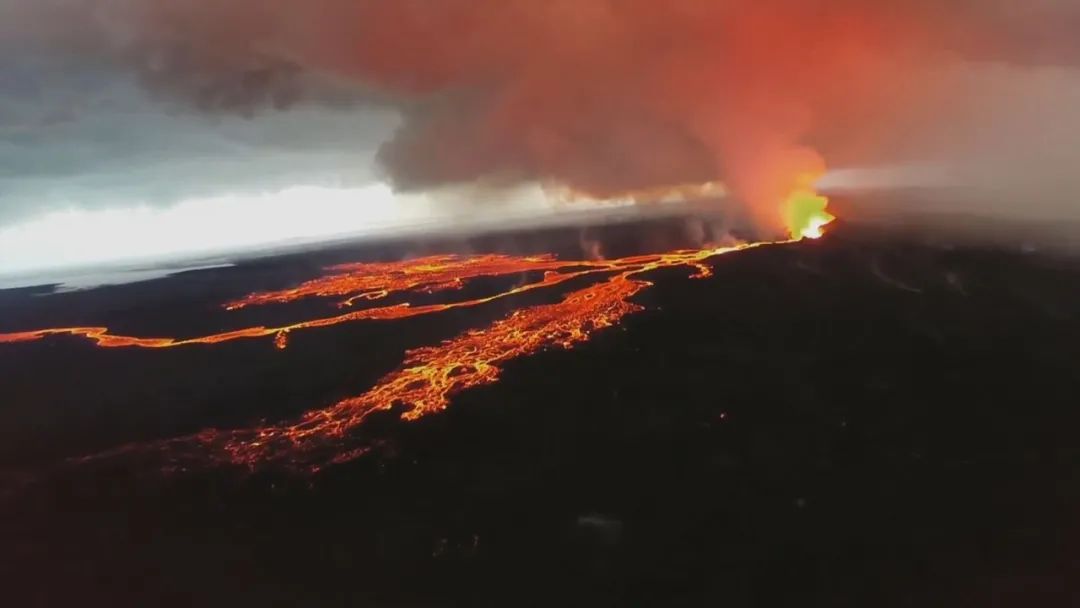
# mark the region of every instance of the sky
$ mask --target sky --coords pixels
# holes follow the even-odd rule
[[[687,183],[723,182],[737,212],[768,233],[778,231],[777,203],[795,183],[823,176],[831,189],[930,187],[943,208],[1038,219],[1080,218],[1074,194],[1080,187],[1080,36],[1080,8],[1074,0],[715,0],[441,0],[311,0],[299,4],[265,0],[0,0],[0,274],[386,230],[412,224],[497,220],[501,216],[564,214],[565,205],[536,203],[536,193],[561,187],[594,199],[616,199]],[[465,203],[451,191],[483,194]]]

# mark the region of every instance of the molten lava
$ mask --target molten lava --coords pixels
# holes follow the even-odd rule
[[[330,274],[286,290],[252,294],[224,306],[231,311],[251,306],[292,302],[306,297],[341,298],[337,306],[350,306],[361,300],[375,300],[394,295],[460,290],[474,278],[521,275],[525,282],[492,295],[429,305],[394,304],[369,308],[277,327],[257,326],[192,338],[149,338],[114,335],[105,327],[60,328],[0,335],[0,343],[27,342],[61,334],[88,338],[101,347],[168,348],[267,337],[278,350],[288,348],[290,333],[358,321],[400,319],[479,305],[534,290],[553,287],[581,277],[594,276],[601,280],[567,294],[557,303],[525,307],[492,324],[441,343],[407,352],[403,364],[363,394],[308,413],[296,422],[229,431],[208,430],[191,437],[174,439],[150,446],[177,453],[190,453],[192,446],[212,461],[250,466],[273,462],[307,471],[360,456],[367,448],[349,448],[343,440],[373,412],[398,409],[407,421],[445,410],[453,396],[470,388],[497,382],[503,363],[549,348],[570,348],[589,339],[594,332],[614,325],[642,308],[629,300],[651,284],[641,275],[658,269],[682,267],[696,268],[695,278],[710,276],[711,270],[705,261],[714,256],[773,243],[754,243],[622,258],[612,260],[561,261],[550,255],[521,257],[502,255],[443,255],[397,262],[352,264],[332,267]],[[788,202],[793,239],[816,237],[832,217],[824,210],[826,200],[808,191],[794,193]]]
[[[568,349],[589,339],[593,332],[617,324],[623,317],[642,309],[628,299],[652,284],[635,276],[657,269],[684,266],[697,268],[694,278],[708,277],[711,271],[703,262],[709,257],[756,246],[742,245],[728,248],[678,252],[661,255],[623,258],[600,268],[617,273],[606,280],[570,293],[559,303],[523,308],[485,328],[473,330],[438,345],[409,351],[402,366],[386,376],[364,394],[306,414],[299,422],[231,432],[204,432],[197,438],[226,462],[251,466],[277,460],[289,466],[313,470],[328,462],[342,462],[340,451],[341,439],[374,412],[402,408],[402,419],[413,420],[446,409],[452,396],[473,387],[494,383],[499,379],[500,364],[552,347]],[[591,270],[550,276],[576,276],[597,271]],[[576,267],[582,262],[567,263]]]
[[[236,310],[255,305],[292,302],[303,298],[349,296],[338,305],[349,306],[362,299],[373,300],[408,292],[430,293],[463,288],[468,281],[477,278],[542,272],[538,278],[493,295],[447,303],[414,306],[408,303],[363,309],[276,327],[257,326],[190,338],[166,338],[113,335],[107,327],[84,327],[56,328],[0,335],[0,343],[26,342],[59,335],[72,335],[86,338],[105,348],[135,347],[156,349],[196,345],[212,345],[243,339],[273,337],[277,348],[287,348],[287,335],[294,331],[326,327],[363,320],[396,320],[479,305],[542,288],[554,286],[583,276],[635,269],[639,264],[658,258],[668,258],[679,261],[667,265],[689,264],[683,251],[670,254],[595,261],[559,261],[552,256],[511,257],[502,255],[442,256],[387,263],[363,263],[331,267],[332,274],[283,291],[255,293],[225,305],[227,310]],[[694,254],[714,255],[724,250],[702,250]],[[707,268],[698,261],[694,264],[703,269]]]
[[[396,292],[415,291],[428,293],[461,288],[468,279],[498,276],[526,271],[555,270],[566,265],[549,256],[515,258],[511,256],[492,254],[463,257],[452,255],[433,256],[401,262],[348,264],[331,267],[332,274],[304,283],[297,287],[279,292],[255,293],[225,305],[227,310],[238,310],[249,306],[276,303],[285,303],[313,296],[322,297],[350,296],[341,302],[341,306],[350,306],[361,300],[378,300]]]

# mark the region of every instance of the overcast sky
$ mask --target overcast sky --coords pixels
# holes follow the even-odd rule
[[[192,252],[213,251],[296,238],[356,231],[386,221],[393,207],[386,189],[370,189],[381,182],[374,158],[380,144],[390,137],[399,122],[396,110],[367,103],[317,103],[301,100],[282,108],[264,107],[254,111],[208,111],[186,100],[157,93],[126,65],[101,54],[76,52],[72,49],[22,37],[0,28],[0,273]],[[237,223],[232,240],[213,225],[223,221]],[[307,197],[296,197],[296,187],[322,187],[306,191]],[[23,0],[0,0],[0,6],[10,9]],[[312,221],[312,213],[322,213],[321,223]],[[263,235],[254,234],[249,226],[258,226]]]
[[[301,104],[282,111],[263,111],[250,115],[200,112],[177,102],[153,98],[128,72],[62,55],[3,53],[0,62],[0,226],[51,211],[73,208],[112,208],[135,204],[172,204],[189,198],[262,191],[303,184],[356,185],[376,181],[373,160],[376,149],[391,133],[397,121],[393,111],[360,105],[332,108]]]

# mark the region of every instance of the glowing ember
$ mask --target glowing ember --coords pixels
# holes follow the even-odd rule
[[[280,350],[286,349],[288,345],[288,331],[283,330],[279,332],[275,335],[274,342],[276,348]]]
[[[696,269],[695,277],[710,276],[707,258],[766,244],[756,243],[723,248],[684,251],[599,261],[560,261],[552,256],[515,257],[502,255],[438,256],[398,262],[353,264],[331,268],[329,275],[283,291],[252,294],[225,306],[233,310],[254,305],[289,302],[308,297],[343,298],[338,305],[350,305],[361,299],[372,300],[398,294],[459,290],[474,278],[522,274],[528,281],[493,295],[446,303],[415,306],[405,303],[353,311],[335,316],[308,320],[281,327],[254,327],[194,338],[145,338],[113,335],[104,327],[62,328],[0,335],[0,343],[32,341],[59,334],[86,337],[102,347],[166,348],[268,337],[278,349],[287,348],[291,332],[363,320],[400,319],[477,305],[595,274],[604,279],[568,294],[560,302],[523,308],[484,328],[472,330],[438,345],[408,351],[401,367],[384,377],[366,393],[308,413],[297,422],[230,431],[210,430],[191,436],[136,448],[158,449],[172,455],[189,454],[194,446],[208,460],[251,467],[271,462],[307,471],[359,457],[367,448],[347,445],[343,440],[372,413],[400,408],[404,419],[413,420],[445,409],[454,395],[470,388],[497,382],[503,363],[549,348],[570,348],[589,339],[594,332],[619,323],[622,318],[641,309],[629,299],[651,284],[639,275],[662,268],[688,267]]]

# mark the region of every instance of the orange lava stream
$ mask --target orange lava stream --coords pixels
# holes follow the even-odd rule
[[[107,327],[86,327],[56,328],[16,333],[0,334],[0,343],[28,342],[59,335],[68,335],[86,338],[105,348],[137,347],[142,348],[169,348],[196,345],[213,345],[243,339],[263,338],[273,336],[277,347],[284,348],[287,344],[286,334],[300,330],[326,327],[363,320],[387,320],[402,319],[488,303],[503,298],[545,287],[550,287],[584,275],[615,269],[606,264],[589,264],[593,267],[573,272],[548,272],[539,280],[490,296],[449,303],[414,306],[408,303],[367,309],[275,327],[257,326],[192,338],[149,338],[113,335]],[[306,296],[295,296],[289,291],[248,296],[262,298],[266,302],[287,302]],[[529,259],[523,259],[519,265],[505,273],[520,273],[538,269]],[[455,288],[464,287],[466,277],[461,277]],[[566,267],[583,265],[572,262],[559,264]],[[398,291],[387,288],[386,295]],[[548,267],[545,262],[539,269]],[[357,265],[361,273],[363,265]]]
[[[392,293],[417,290],[427,293],[459,288],[469,279],[498,276],[530,270],[537,271],[556,270],[568,264],[556,260],[554,256],[516,257],[498,254],[462,257],[454,255],[441,255],[415,259],[404,262],[347,264],[329,268],[334,274],[309,281],[289,290],[252,294],[224,305],[229,311],[256,305],[290,302],[313,296],[322,297],[351,296],[341,302],[341,306],[350,306],[360,299],[373,300],[384,298]]]
[[[257,304],[284,303],[315,296],[326,297],[360,293],[345,300],[340,304],[350,305],[357,299],[375,293],[382,297],[395,293],[417,290],[427,293],[464,287],[467,281],[474,278],[542,271],[544,276],[536,280],[493,295],[448,303],[414,306],[408,303],[366,309],[274,327],[256,326],[193,338],[155,338],[115,335],[106,327],[82,327],[54,328],[24,332],[0,334],[0,344],[35,341],[52,336],[67,335],[86,338],[105,348],[135,347],[156,349],[198,345],[213,345],[243,339],[273,337],[277,348],[287,347],[287,334],[294,331],[327,327],[364,320],[396,320],[479,305],[542,288],[551,287],[585,275],[623,270],[662,257],[682,255],[676,253],[663,256],[640,256],[607,261],[558,261],[552,256],[514,258],[498,255],[460,257],[450,255],[391,263],[357,264],[330,268],[346,273],[331,275],[305,283],[299,287],[282,291],[252,294],[240,300],[225,305],[227,309],[234,310]],[[426,279],[424,273],[430,271],[434,278]]]
[[[610,263],[621,272],[602,282],[574,291],[557,303],[523,308],[485,328],[472,330],[439,345],[409,350],[401,367],[386,376],[364,394],[341,401],[329,407],[307,413],[296,423],[227,432],[207,431],[197,437],[226,462],[254,466],[273,460],[284,460],[289,466],[316,470],[324,464],[342,462],[358,455],[356,451],[339,454],[342,439],[374,412],[403,408],[402,419],[413,420],[444,410],[454,395],[473,387],[495,383],[499,378],[501,364],[552,347],[568,349],[588,339],[593,332],[615,325],[625,316],[642,309],[628,299],[652,284],[635,275],[663,268],[686,266],[697,268],[696,279],[712,274],[704,262],[709,257],[757,246],[748,244],[728,248],[677,252],[662,255],[624,258]]]
[[[25,342],[62,334],[86,337],[102,347],[166,348],[198,344],[215,344],[247,338],[272,337],[276,348],[287,349],[290,332],[363,320],[399,319],[477,305],[537,289],[552,287],[586,275],[607,274],[608,278],[570,293],[557,303],[522,308],[484,328],[472,330],[440,344],[407,351],[403,364],[361,395],[303,415],[297,422],[230,431],[208,430],[191,437],[169,440],[156,445],[179,453],[193,447],[211,461],[253,467],[271,462],[306,471],[358,457],[366,448],[347,449],[342,440],[374,412],[399,408],[407,421],[445,410],[453,396],[470,388],[497,382],[503,363],[552,347],[568,349],[642,308],[629,299],[650,285],[641,274],[665,268],[685,267],[696,268],[695,278],[710,276],[707,258],[772,243],[749,243],[730,247],[683,251],[599,261],[557,261],[553,256],[519,257],[492,255],[462,257],[447,255],[393,263],[355,264],[331,268],[335,273],[284,291],[253,294],[225,306],[232,309],[261,304],[288,302],[307,297],[348,297],[340,303],[347,305],[361,297],[376,298],[399,292],[460,289],[472,278],[542,271],[539,278],[493,295],[448,303],[413,306],[407,303],[365,309],[278,327],[254,327],[194,338],[144,338],[112,335],[105,327],[65,328],[0,335],[0,343]]]

